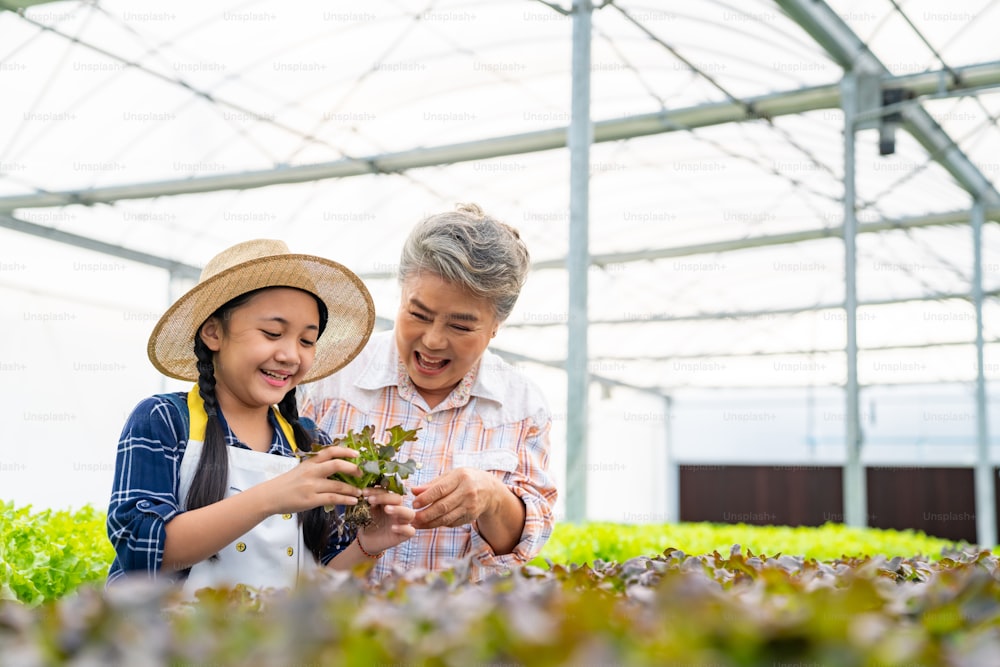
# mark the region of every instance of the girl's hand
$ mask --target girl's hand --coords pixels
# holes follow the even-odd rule
[[[335,473],[342,473],[358,477],[361,473],[357,466],[345,460],[358,457],[357,451],[345,447],[328,446],[301,462],[293,469],[255,487],[267,493],[266,502],[270,514],[294,513],[322,506],[357,504],[361,491],[347,483],[327,478]]]
[[[364,494],[372,509],[373,524],[359,530],[359,537],[363,544],[364,549],[370,553],[375,554],[398,545],[415,535],[416,529],[411,525],[415,515],[414,509],[403,504],[404,496],[376,487],[365,489]]]

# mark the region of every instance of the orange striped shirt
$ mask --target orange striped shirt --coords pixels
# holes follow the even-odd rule
[[[397,423],[408,429],[419,428],[417,441],[404,443],[399,454],[400,460],[414,459],[422,465],[406,482],[408,486],[424,485],[448,470],[459,467],[473,467],[493,472],[524,502],[526,517],[520,540],[511,554],[497,555],[472,525],[418,531],[414,537],[387,552],[371,572],[375,582],[395,570],[442,570],[469,558],[472,580],[515,568],[535,557],[551,534],[554,523],[553,508],[558,492],[548,472],[551,416],[543,396],[535,384],[489,350],[444,401],[431,410],[413,386],[399,358],[392,331],[375,334],[361,354],[347,366],[330,377],[300,388],[300,416],[310,418],[333,437],[372,424],[378,437]]]

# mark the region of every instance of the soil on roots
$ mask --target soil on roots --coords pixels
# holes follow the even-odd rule
[[[357,504],[346,508],[344,515],[344,521],[347,527],[355,531],[361,528],[371,525],[374,521],[372,515],[371,507],[366,498],[359,498]]]

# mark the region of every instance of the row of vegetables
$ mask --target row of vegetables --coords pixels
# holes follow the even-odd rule
[[[100,580],[81,582],[72,590],[40,600],[0,599],[0,665],[554,665],[909,665],[994,665],[1000,655],[1000,564],[991,551],[958,544],[911,556],[876,553],[824,558],[774,549],[758,553],[759,528],[720,525],[717,531],[737,530],[744,544],[700,552],[669,547],[655,553],[608,560],[597,557],[575,564],[542,561],[479,584],[468,584],[463,563],[444,573],[402,572],[373,588],[355,573],[324,572],[308,585],[288,591],[208,590],[195,603],[180,600],[174,587],[141,581],[105,591]],[[11,536],[0,534],[0,559],[7,577],[3,596],[11,599]],[[842,526],[795,530],[821,542],[826,534],[849,538]],[[36,560],[35,567],[80,565],[65,556]],[[869,532],[869,538],[928,540],[925,536]],[[586,541],[586,526],[576,526],[559,537]],[[660,529],[710,531],[712,526],[678,526]],[[599,543],[611,526],[594,526]],[[16,509],[5,507],[4,527]],[[629,526],[619,526],[619,532],[629,538]]]

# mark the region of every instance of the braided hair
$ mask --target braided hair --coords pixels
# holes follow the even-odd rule
[[[198,374],[198,388],[208,418],[202,452],[186,501],[186,509],[191,510],[210,505],[223,499],[228,489],[228,452],[219,411],[213,353],[197,333],[194,342]],[[303,531],[304,543],[318,562],[333,531],[334,515],[325,511],[322,506],[298,513],[298,519]],[[278,406],[280,413],[291,426],[296,444],[303,449],[310,449],[314,440],[313,434],[299,422],[295,387],[287,392]],[[246,303],[265,287],[238,296],[219,307],[208,319],[217,318],[224,326],[233,311]],[[323,334],[328,318],[328,311],[323,301],[310,293],[316,300],[319,312],[319,335]]]
[[[228,457],[224,433],[219,415],[218,402],[215,390],[216,384],[212,352],[200,337],[195,335],[194,349],[197,360],[199,394],[203,400],[208,418],[202,452],[187,498],[186,505],[188,510],[195,509],[209,505],[224,498],[228,485]]]

